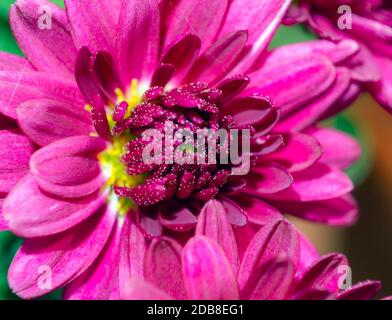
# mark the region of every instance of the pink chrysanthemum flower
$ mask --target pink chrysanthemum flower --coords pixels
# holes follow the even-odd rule
[[[316,251],[302,235],[287,221],[278,221],[266,224],[254,235],[241,258],[233,258],[237,254],[236,241],[230,225],[225,219],[225,214],[220,214],[218,223],[204,225],[199,222],[195,236],[188,241],[184,247],[169,238],[154,239],[145,252],[144,256],[134,257],[143,273],[130,278],[121,288],[120,295],[122,299],[182,299],[233,300],[237,299],[262,300],[305,300],[314,299],[363,300],[372,299],[382,287],[379,281],[365,281],[351,286],[348,260],[342,254],[331,254],[320,257]]]
[[[247,7],[240,1],[159,1],[147,0],[111,1],[66,1],[66,12],[46,1],[20,0],[11,8],[10,19],[13,32],[27,59],[0,53],[0,110],[1,114],[0,191],[3,215],[0,226],[26,239],[14,259],[9,271],[9,282],[12,289],[23,298],[37,297],[64,286],[75,296],[86,298],[116,298],[119,294],[100,296],[100,287],[107,279],[113,287],[125,281],[123,269],[129,264],[128,256],[141,250],[144,239],[134,240],[141,235],[124,220],[124,216],[134,215],[137,226],[148,239],[166,234],[187,238],[197,224],[199,213],[213,197],[232,224],[257,229],[268,221],[280,220],[284,212],[315,221],[338,225],[353,223],[356,217],[356,206],[350,194],[352,183],[342,171],[359,156],[359,148],[353,139],[332,129],[315,128],[315,123],[329,114],[330,109],[350,85],[350,76],[346,69],[336,66],[359,49],[353,41],[335,43],[323,41],[267,52],[267,47],[288,6],[289,1],[250,1]],[[170,118],[177,129],[218,128],[248,128],[252,132],[251,149],[252,168],[247,176],[231,176],[227,165],[203,166],[193,165],[146,166],[140,159],[140,133],[149,128],[162,129],[162,123]],[[39,5],[50,7],[50,28],[40,28]],[[50,285],[41,283],[40,270],[50,270]],[[128,266],[130,276],[138,267]]]
[[[320,37],[334,41],[340,41],[344,39],[353,39],[357,41],[361,48],[358,53],[344,63],[352,70],[352,82],[350,91],[346,93],[345,106],[349,105],[359,94],[361,85],[367,89],[381,105],[391,112],[392,108],[392,80],[391,76],[392,70],[392,9],[390,1],[386,0],[334,0],[330,1],[316,0],[301,0],[298,4],[292,7],[286,18],[286,23],[301,22],[306,22]]]

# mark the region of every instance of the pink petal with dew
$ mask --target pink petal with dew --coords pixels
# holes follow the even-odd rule
[[[31,71],[34,69],[31,65],[26,59],[16,55],[4,52],[0,52],[0,70],[3,71]]]
[[[106,148],[106,143],[103,139],[89,136],[75,136],[54,142],[38,150],[32,157],[30,161],[30,169],[39,186],[47,192],[60,197],[67,198],[79,198],[94,193],[103,185],[104,179],[99,162],[98,163],[97,155]]]
[[[338,102],[344,103],[343,99],[339,101],[349,88],[351,79],[350,72],[345,68],[336,68],[336,80],[330,89],[303,108],[297,110],[291,114],[288,115],[285,119],[281,119],[274,129],[276,132],[295,131],[300,131],[321,119],[326,113],[330,113],[335,114],[332,111],[334,104]],[[348,106],[350,104],[346,104],[341,106],[344,107]]]
[[[154,239],[147,250],[145,261],[145,279],[158,288],[176,299],[186,299],[186,293],[184,285],[184,280],[181,271],[181,260],[182,248],[178,243],[171,239],[167,238],[163,238],[159,239]]]
[[[197,235],[203,235],[213,240],[220,245],[230,263],[235,274],[239,273],[238,272],[240,260],[239,259],[237,246],[233,230],[233,228],[226,215],[226,211],[221,202],[216,200],[211,200],[205,204],[198,218],[198,222],[195,233]]]
[[[295,290],[299,292],[304,291],[309,291],[317,289],[325,290],[331,293],[336,293],[339,289],[339,284],[342,278],[344,279],[346,269],[344,268],[348,267],[348,262],[345,256],[338,254],[333,253],[322,257],[313,263],[304,273],[302,277],[298,282]]]
[[[12,30],[19,45],[27,58],[38,70],[48,72],[54,72],[62,77],[71,78],[77,52],[71,36],[70,28],[66,14],[61,8],[44,0],[19,0],[10,8],[10,23]]]
[[[105,203],[106,195],[97,192],[87,197],[69,200],[55,198],[45,193],[39,188],[32,175],[28,174],[15,186],[5,199],[3,205],[4,211],[4,215],[8,222],[10,228],[16,235],[28,238],[52,235],[70,229],[95,213]]]
[[[157,66],[159,43],[159,31],[160,21],[158,3],[154,0],[125,0],[121,9],[117,34],[117,42],[116,46],[117,60],[120,70],[120,76],[124,86],[128,86],[133,78],[144,80],[148,81],[151,75]]]
[[[299,107],[309,102],[327,90],[334,83],[336,76],[336,70],[332,63],[325,56],[315,54],[314,55],[298,56],[293,56],[287,59],[281,61],[279,65],[269,67],[268,65],[258,71],[254,72],[249,75],[251,82],[243,95],[249,94],[260,95],[269,97],[276,107],[282,108],[282,115],[284,116]]]
[[[105,208],[103,208],[88,220],[74,228],[62,233],[52,236],[28,239],[24,242],[14,258],[8,271],[8,279],[9,285],[13,292],[22,298],[27,299],[38,297],[53,291],[75,279],[90,267],[101,252],[107,241],[114,225],[116,215]]]
[[[321,157],[323,151],[317,140],[310,135],[299,133],[293,133],[285,136],[284,139],[283,147],[274,152],[264,156],[262,161],[271,161],[272,163],[276,163],[283,167],[289,172],[294,172],[301,171],[310,167]]]
[[[298,264],[300,251],[298,234],[291,224],[285,220],[281,220],[264,226],[257,232],[251,241],[244,255],[240,268],[238,277],[238,281],[241,292],[253,281],[252,275],[265,263],[278,256],[283,259],[287,259],[291,261],[296,268]]]
[[[356,284],[349,288],[337,294],[337,299],[340,300],[369,300],[373,299],[380,290],[382,285],[380,281],[376,281],[368,280]]]
[[[65,80],[64,78],[41,72],[10,71],[0,71],[0,113],[1,113],[13,119],[16,119],[16,110],[19,105],[28,100],[43,98],[59,100],[67,102],[71,105],[77,105],[84,106],[85,103],[76,85],[73,81]]]
[[[134,278],[129,278],[124,285],[124,288],[121,294],[121,299],[124,300],[173,300],[173,298],[168,295],[163,291],[155,287],[151,284],[147,282],[140,279]]]
[[[88,135],[94,131],[89,113],[80,106],[74,106],[67,103],[51,99],[37,99],[30,100],[18,106],[17,111],[18,122],[24,133],[31,139],[40,146],[44,146],[67,137],[82,135]]]
[[[352,191],[354,186],[348,176],[338,169],[319,162],[309,168],[299,172],[293,173],[293,183],[290,188],[280,192],[272,194],[263,194],[264,197],[272,200],[289,201],[299,201],[306,202],[327,200],[336,198],[344,195]]]
[[[0,193],[8,193],[23,176],[27,173],[29,168],[28,165],[30,158],[34,150],[34,147],[32,143],[28,138],[17,131],[11,130],[0,130]]]
[[[218,244],[203,236],[195,236],[188,242],[184,248],[183,255],[183,273],[186,287],[188,294],[188,298],[192,300],[234,300],[239,298],[238,289],[234,273],[229,262]]]
[[[306,132],[308,132],[319,141],[324,151],[322,158],[320,160],[323,162],[336,167],[340,169],[345,169],[349,167],[355,163],[360,158],[361,154],[361,146],[352,136],[331,128],[311,128]]]
[[[115,46],[116,28],[118,23],[122,1],[120,0],[114,0],[109,2],[96,0],[81,0],[75,1],[69,0],[65,0],[65,5],[68,18],[72,28],[72,36],[77,48],[81,48],[83,46],[87,46],[90,50],[95,51],[105,50],[113,54],[115,51]]]
[[[119,285],[119,273],[118,273],[120,253],[120,240],[121,228],[117,223],[113,229],[109,239],[99,256],[91,267],[80,276],[68,284],[63,291],[63,298],[67,300],[117,300],[120,298]]]
[[[233,74],[248,72],[256,61],[259,59],[266,49],[269,43],[280,23],[287,9],[290,4],[290,0],[269,0],[261,1],[255,0],[247,1],[245,6],[242,0],[235,0],[232,1],[226,18],[220,33],[222,35],[226,34],[235,30],[248,30],[249,34],[249,42],[252,46],[242,62],[237,66],[233,72]]]
[[[196,1],[181,0],[177,1],[168,1],[164,4],[162,13],[163,21],[163,28],[165,28],[165,44],[172,43],[179,35],[186,33],[190,33],[194,34],[202,39],[202,50],[206,49],[215,39],[224,19],[228,4],[228,0],[202,0]]]
[[[120,294],[125,290],[125,286],[130,278],[144,278],[144,273],[145,257],[147,249],[147,241],[131,218],[132,213],[130,212],[126,217],[122,230],[120,244],[119,278]]]

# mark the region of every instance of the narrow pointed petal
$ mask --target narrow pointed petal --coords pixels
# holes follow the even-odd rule
[[[236,31],[225,36],[219,39],[208,48],[206,50],[198,59],[194,64],[188,75],[187,74],[186,82],[199,81],[203,81],[211,84],[227,76],[230,70],[231,65],[239,56],[244,48],[247,41],[247,31]]]
[[[249,194],[257,195],[262,194],[268,194],[279,193],[287,189],[291,186],[293,182],[293,178],[287,171],[280,167],[276,166],[265,166],[259,165],[254,167],[251,171],[251,175],[247,176],[247,184],[244,190]]]
[[[53,198],[42,192],[35,181],[32,175],[28,174],[13,189],[6,198],[3,205],[4,215],[8,222],[11,230],[17,235],[23,237],[38,237],[56,234],[69,229],[86,219],[96,212],[105,202],[106,195],[97,193],[91,195],[83,198],[70,200],[62,200],[57,198]]]
[[[168,7],[166,9],[169,13],[165,20],[166,28],[165,44],[169,44],[182,34],[188,33],[192,33],[202,39],[202,49],[205,49],[214,41],[225,15],[228,4],[228,0],[201,0],[196,2],[185,0],[180,0],[176,3],[172,1],[168,1]]]
[[[70,27],[65,13],[62,9],[51,3],[43,0],[35,0],[29,1],[23,0],[19,0],[10,8],[10,24],[14,34],[20,47],[29,61],[40,71],[53,72],[62,76],[69,78],[71,77],[77,52],[71,37]],[[41,10],[45,7],[45,11]]]
[[[303,170],[313,165],[321,156],[323,151],[318,141],[312,136],[300,133],[294,133],[284,136],[284,145],[278,150],[263,157],[263,160],[270,161],[278,164],[284,168],[289,172],[294,172]]]
[[[69,0],[65,0],[65,5],[67,13],[72,29],[73,39],[77,47],[87,46],[90,50],[97,51],[104,50],[113,53],[115,49],[115,45],[116,29],[120,13],[122,2],[121,0],[116,0],[108,2],[95,0],[81,0],[75,1]]]
[[[300,246],[300,256],[299,263],[298,267],[296,271],[296,276],[297,278],[301,278],[311,265],[317,261],[320,257],[320,255],[317,250],[312,243],[303,233],[298,230],[297,231],[299,236]]]
[[[41,149],[34,154],[30,161],[30,165],[31,171],[39,186],[48,193],[61,197],[70,198],[79,198],[93,193],[99,189],[103,184],[104,180],[98,160],[97,155],[106,148],[106,144],[103,139],[87,136],[76,136],[57,141]]]
[[[16,131],[4,130],[0,130],[0,193],[8,193],[12,188],[28,171],[28,162],[34,150],[32,142],[25,136]]]
[[[101,252],[111,232],[115,219],[114,213],[103,208],[91,218],[84,223],[64,233],[52,236],[28,239],[26,239],[15,256],[8,271],[8,280],[11,290],[22,298],[29,299],[41,296],[55,290],[78,277],[91,266]]]
[[[147,81],[157,66],[159,42],[159,8],[156,0],[125,0],[121,9],[118,28],[116,49],[117,55],[117,60],[120,67],[120,76],[124,86],[128,86],[133,78],[139,79]]]
[[[352,287],[345,290],[337,295],[337,299],[340,300],[369,300],[373,299],[380,290],[382,285],[381,286],[381,282],[368,280],[368,281],[361,282],[352,286]]]
[[[308,220],[325,224],[336,226],[349,226],[354,224],[358,219],[358,206],[356,200],[350,195],[349,194],[336,198],[320,201],[308,202],[304,203],[300,202],[286,202],[282,201],[276,202],[272,202],[274,206],[278,208],[283,212]]]
[[[130,214],[128,214],[122,228],[120,248],[119,275],[120,293],[122,294],[129,279],[133,277],[142,279],[144,276],[145,257],[147,249],[147,243],[146,239],[133,221]]]
[[[18,122],[24,133],[39,146],[44,146],[58,140],[68,137],[80,135],[88,135],[95,130],[91,124],[91,118],[87,111],[78,106],[74,106],[57,100],[49,99],[37,99],[30,100],[18,106],[17,111]]]
[[[138,279],[133,278],[129,278],[124,285],[123,293],[122,291],[121,295],[121,299],[124,300],[174,300],[169,295],[145,281]]]
[[[247,72],[253,65],[266,49],[286,11],[289,6],[290,2],[289,0],[268,0],[260,1],[254,0],[248,1],[245,6],[242,0],[234,0],[231,4],[226,18],[220,34],[223,35],[238,29],[248,30],[249,34],[249,42],[252,46],[246,56],[244,57],[243,62],[238,65],[234,71],[234,74]]]
[[[272,194],[265,194],[264,196],[270,199],[277,199],[287,201],[301,201],[305,202],[327,200],[339,197],[345,195],[353,190],[353,184],[347,175],[341,171],[331,166],[319,162],[307,169],[293,174],[294,181],[290,188],[280,192]]]
[[[284,60],[278,65],[273,65],[268,68],[268,64],[261,70],[249,74],[251,81],[249,87],[244,94],[257,94],[268,97],[273,101],[276,107],[282,108],[282,115],[285,115],[291,111],[317,97],[331,86],[335,80],[336,76],[336,70],[330,61],[323,56],[315,54],[314,55],[298,56],[292,56],[291,58]],[[301,86],[297,86],[300,82]]]
[[[339,290],[339,281],[344,275],[339,267],[344,266],[348,266],[348,262],[346,258],[342,255],[338,254],[330,254],[322,257],[311,266],[309,268],[305,273],[298,283],[296,287],[296,291],[301,291],[317,289],[326,290],[330,292],[330,293],[334,293]]]
[[[9,230],[8,222],[5,219],[3,215],[3,211],[2,207],[3,205],[4,199],[0,199],[0,231],[4,231]]]
[[[292,286],[295,270],[294,265],[289,260],[276,258],[267,262],[260,267],[252,277],[252,280],[248,281],[248,285],[241,294],[249,300],[283,300],[287,297]]]
[[[234,273],[229,262],[225,256],[222,250],[217,244],[205,237],[201,236],[196,236],[189,241],[184,248],[183,257],[183,273],[186,287],[188,294],[188,298],[192,300],[234,300],[239,298],[237,285]]]
[[[381,73],[381,80],[378,82],[369,86],[371,92],[375,98],[387,111],[392,112],[392,75],[391,77],[392,71],[392,63],[390,59],[386,58],[377,57],[376,60],[377,65]]]
[[[292,131],[299,131],[313,124],[322,118],[326,114],[334,114],[338,111],[331,111],[335,103],[339,102],[348,107],[349,104],[338,100],[348,91],[351,80],[351,75],[347,68],[337,68],[336,79],[333,85],[322,95],[303,108],[300,109],[291,114],[285,119],[280,120],[278,124],[274,128],[277,132]]]
[[[181,258],[182,248],[178,243],[171,239],[167,238],[163,238],[159,239],[154,239],[150,245],[146,254],[145,263],[145,279],[155,286],[159,289],[167,293],[171,296],[177,299],[185,299],[186,297],[184,282],[181,271]]]
[[[233,229],[227,218],[225,209],[219,201],[215,200],[211,200],[205,204],[198,218],[198,222],[195,233],[198,235],[203,235],[213,240],[220,245],[230,263],[235,274],[238,274],[239,264],[239,260],[238,251],[234,234]]]
[[[4,52],[0,52],[0,70],[3,71],[21,71],[25,70],[28,71],[32,71],[33,69],[32,65],[28,62],[28,60],[22,57],[12,54]]]
[[[249,281],[252,281],[252,276],[261,266],[277,256],[290,260],[296,268],[299,261],[299,239],[298,234],[291,224],[285,220],[281,220],[264,226],[259,230],[251,241],[244,255],[238,277],[238,281],[241,293],[247,285]]]
[[[118,273],[120,253],[120,249],[119,245],[121,228],[116,224],[112,231],[112,233],[101,253],[92,266],[88,270],[65,287],[63,294],[63,298],[67,300],[117,300],[120,298]]]
[[[83,106],[85,103],[78,88],[75,83],[59,76],[42,72],[22,71],[0,71],[0,112],[13,119],[16,119],[16,108],[22,103],[28,100],[40,98],[47,98],[59,100],[67,102],[71,105],[78,105]]]
[[[352,165],[360,158],[361,154],[361,148],[358,142],[354,138],[347,134],[341,132],[337,130],[330,128],[310,128],[309,131],[320,143],[324,151],[321,161],[328,164],[336,167],[340,169],[346,169]],[[337,140],[340,143],[336,143]]]

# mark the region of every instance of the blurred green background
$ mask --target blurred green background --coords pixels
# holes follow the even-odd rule
[[[381,226],[385,219],[390,219],[389,209],[388,205],[382,205],[384,198],[380,200],[379,195],[374,189],[382,182],[374,179],[374,164],[375,153],[372,139],[378,139],[375,135],[369,132],[367,125],[368,116],[365,112],[372,112],[369,106],[376,107],[373,101],[369,99],[359,103],[353,110],[329,120],[326,125],[336,127],[356,137],[361,143],[363,150],[363,155],[356,165],[349,169],[348,173],[359,188],[356,193],[365,219],[361,219],[359,224],[353,228],[343,230],[310,224],[295,220],[316,245],[322,253],[333,251],[342,251],[347,254],[353,267],[354,282],[370,277],[383,279],[385,292],[392,293],[392,280],[388,272],[392,266],[392,262],[390,258],[382,260],[385,255],[391,256],[391,251],[375,253],[376,243],[383,241],[387,248],[391,240],[389,224],[384,225],[384,233],[378,234],[377,224],[373,219],[379,219],[382,214]],[[7,269],[12,260],[14,254],[20,245],[22,241],[8,232],[0,232],[0,299],[18,299],[10,291],[7,284]],[[5,51],[21,55],[8,24],[8,12],[13,0],[0,0],[0,51]],[[270,47],[277,47],[285,44],[311,40],[315,37],[301,25],[293,27],[280,27]],[[61,299],[61,290],[42,298],[45,299]],[[374,209],[373,202],[377,202],[378,217],[372,213]],[[57,4],[63,6],[63,0],[52,0]],[[370,225],[370,237],[369,234],[369,223]],[[379,241],[375,240],[381,237]]]

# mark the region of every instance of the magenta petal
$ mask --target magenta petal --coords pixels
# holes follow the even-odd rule
[[[337,295],[337,299],[340,300],[370,300],[375,297],[376,294],[380,291],[381,287],[381,282],[368,280],[369,281],[364,281],[356,284],[349,288],[338,294]]]
[[[28,239],[26,239],[15,256],[8,271],[8,281],[11,289],[20,297],[27,299],[41,296],[58,288],[73,280],[89,268],[101,252],[112,230],[116,215],[105,208],[103,208],[87,221],[68,231],[52,236]]]
[[[154,73],[151,79],[151,87],[160,87],[164,88],[171,79],[175,72],[175,69],[173,65],[169,64],[161,64],[154,72]]]
[[[353,164],[360,158],[361,152],[361,148],[358,142],[354,138],[349,135],[334,129],[328,128],[310,128],[308,132],[319,141],[324,151],[321,161],[323,162],[341,169],[345,169],[349,167]],[[338,141],[340,143],[335,143]]]
[[[320,145],[316,139],[310,135],[299,133],[292,133],[294,134],[289,134],[284,137],[284,142],[283,147],[272,153],[264,156],[262,159],[276,163],[283,167],[289,172],[294,172],[303,170],[314,164],[321,156],[323,151]]]
[[[58,140],[68,137],[80,135],[88,135],[95,130],[91,124],[91,119],[87,111],[78,106],[74,106],[57,100],[47,99],[30,100],[20,105],[17,109],[17,114],[19,125],[27,136],[40,146],[44,146]]]
[[[10,24],[14,34],[20,47],[29,61],[40,71],[54,72],[59,75],[71,78],[77,52],[72,39],[67,17],[64,11],[57,6],[47,1],[41,0],[34,0],[32,1],[18,1],[10,8]],[[51,25],[49,25],[47,20],[40,9],[40,6],[50,7],[50,13],[45,10],[45,14],[50,16]],[[39,27],[40,22],[43,26]]]
[[[184,282],[181,271],[181,259],[182,247],[174,241],[168,238],[162,238],[160,239],[154,239],[147,250],[145,261],[145,279],[163,291],[177,299],[185,299],[186,297]]]
[[[182,202],[171,200],[167,203],[160,205],[159,210],[160,215],[159,216],[160,221],[166,228],[177,231],[188,231],[194,228],[197,222],[197,218],[193,214]]]
[[[247,1],[245,5],[242,0],[235,0],[231,2],[230,8],[220,33],[222,35],[226,34],[235,30],[249,30],[249,43],[253,45],[247,55],[234,71],[234,73],[240,73],[247,72],[264,51],[268,45],[286,11],[289,6],[290,2],[289,0],[266,0],[262,1],[254,0]]]
[[[116,44],[117,59],[120,70],[120,75],[124,86],[128,86],[133,78],[146,80],[151,76],[157,65],[159,42],[159,10],[157,1],[153,0],[125,0],[121,9],[117,34],[117,46]]]
[[[215,200],[211,200],[205,204],[198,218],[198,222],[195,233],[198,235],[203,235],[213,240],[220,245],[230,263],[235,274],[238,274],[239,264],[239,260],[238,251],[234,234],[233,229],[227,218],[225,209],[219,201]]]
[[[0,70],[3,71],[22,71],[24,70],[29,71],[33,70],[33,68],[29,62],[25,58],[12,54],[4,52],[0,52]]]
[[[298,267],[296,271],[296,277],[300,278],[313,263],[320,258],[320,255],[317,250],[309,239],[302,233],[298,230],[297,229],[298,236],[299,234],[300,248],[300,256],[299,263]]]
[[[144,273],[145,257],[147,249],[147,243],[146,239],[132,220],[131,214],[128,214],[123,225],[122,229],[120,247],[119,275],[120,293],[124,291],[127,283],[130,278],[144,278]]]
[[[283,259],[275,258],[262,265],[253,275],[247,286],[243,291],[241,295],[247,299],[252,300],[283,300],[287,297],[292,286],[295,270],[294,266],[289,260]]]
[[[16,108],[22,103],[28,100],[40,98],[47,98],[59,100],[67,102],[71,105],[84,105],[84,101],[76,84],[72,81],[66,80],[62,77],[54,76],[50,74],[42,72],[16,71],[0,71],[0,112],[11,118],[16,119]]]
[[[238,281],[241,292],[249,285],[248,282],[252,281],[252,276],[261,266],[277,256],[292,261],[295,268],[298,264],[299,258],[299,241],[298,234],[291,224],[283,219],[264,226],[258,231],[251,241],[244,255],[238,277]]]
[[[30,157],[34,150],[32,142],[25,136],[15,131],[5,130],[0,130],[0,193],[8,193],[12,188],[28,171],[28,165]]]
[[[81,0],[75,1],[69,0],[65,0],[65,4],[66,10],[72,29],[73,40],[78,48],[85,46],[94,51],[105,50],[113,53],[115,48],[116,27],[118,22],[122,1],[120,0],[114,0],[109,2],[93,0]]]
[[[23,237],[37,237],[50,235],[58,233],[68,229],[78,224],[95,213],[98,208],[102,206],[105,202],[106,195],[97,193],[91,195],[80,199],[64,200],[53,198],[42,192],[35,181],[33,177],[29,174],[20,181],[7,196],[3,205],[4,214],[9,224],[11,230],[16,234]]]
[[[288,188],[292,185],[293,181],[292,177],[287,171],[280,167],[276,166],[268,166],[258,165],[251,169],[251,174],[247,176],[247,184],[244,190],[249,194],[255,195],[264,194],[271,194],[280,192]]]
[[[234,300],[239,298],[238,289],[234,273],[229,262],[225,256],[221,248],[215,243],[206,237],[200,236],[195,236],[188,242],[184,248],[183,255],[183,273],[189,300]]]
[[[345,107],[350,104],[344,104],[344,100],[338,100],[348,91],[351,79],[350,72],[345,68],[337,68],[336,80],[332,87],[329,89],[322,95],[313,101],[305,107],[300,109],[289,115],[286,119],[282,119],[274,128],[277,132],[292,131],[299,131],[314,123],[325,115],[324,114],[333,112],[331,107],[335,103],[339,103]]]
[[[8,223],[5,219],[3,215],[3,210],[2,208],[4,199],[0,199],[0,231],[2,231],[9,230]]]
[[[152,285],[142,280],[133,278],[129,278],[124,285],[124,289],[121,293],[121,299],[126,300],[173,300],[173,298],[168,295],[164,292],[160,290]]]
[[[39,186],[47,192],[60,197],[73,198],[82,197],[93,193],[99,189],[103,184],[104,180],[98,160],[97,155],[106,148],[106,142],[99,138],[87,136],[76,136],[60,140],[55,142],[42,148],[33,155],[30,161],[30,165],[31,171]]]
[[[369,88],[376,100],[390,112],[392,112],[392,75],[391,77],[392,71],[392,62],[387,58],[376,57],[376,61],[377,65],[381,73],[381,80],[374,84],[369,85]]]
[[[229,197],[219,196],[219,200],[224,208],[226,212],[226,216],[229,223],[233,225],[233,226],[242,227],[246,225],[248,221],[248,218],[246,212],[240,207],[239,203],[242,205],[241,201],[238,203],[234,201],[233,202]]]
[[[339,290],[339,281],[344,275],[340,269],[339,271],[339,266],[348,266],[348,262],[346,258],[342,255],[338,254],[328,254],[330,255],[323,256],[312,265],[309,268],[304,274],[297,284],[296,291],[306,291],[316,289],[326,290],[330,292],[330,293],[334,293]]]
[[[349,226],[354,224],[358,218],[358,209],[356,201],[351,195],[348,194],[337,198],[320,201],[308,202],[304,203],[300,202],[288,202],[280,201],[273,204],[283,212],[308,220],[335,226]]]
[[[205,51],[194,64],[186,78],[186,82],[201,81],[209,83],[213,83],[227,76],[231,65],[240,55],[246,44],[248,35],[246,31],[238,31],[229,34],[219,39],[208,48]]]
[[[293,56],[288,59],[281,60],[279,64],[271,65],[266,64],[261,70],[254,72],[249,75],[251,80],[249,87],[244,94],[260,94],[268,97],[273,101],[275,106],[282,108],[283,115],[312,100],[331,86],[336,78],[336,72],[334,67],[328,59],[321,55],[313,54],[315,55],[297,56]]]
[[[176,2],[167,1],[165,10],[167,13],[165,24],[167,29],[166,28],[165,44],[171,43],[182,34],[187,33],[192,33],[202,39],[203,50],[207,48],[214,40],[224,18],[228,4],[228,0],[202,0],[196,1],[180,0]]]
[[[346,194],[353,190],[353,184],[347,175],[335,168],[319,162],[307,169],[293,174],[294,181],[290,188],[280,192],[272,194],[265,194],[264,196],[270,199],[277,199],[287,201],[301,201],[305,202],[326,200],[336,198]]]
[[[94,263],[88,270],[65,287],[63,294],[63,298],[67,300],[117,300],[120,298],[118,273],[120,253],[120,249],[119,245],[121,228],[116,224],[108,241],[99,256]]]

